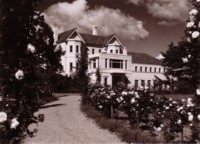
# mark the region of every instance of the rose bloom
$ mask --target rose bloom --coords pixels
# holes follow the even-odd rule
[[[194,26],[194,21],[190,21],[192,22],[188,22],[186,26],[186,27],[190,28]]]
[[[199,10],[193,9],[188,13],[191,15],[197,15],[198,11]]]
[[[28,44],[27,49],[28,51],[34,53],[36,50],[34,46],[30,44]]]
[[[7,119],[7,114],[4,112],[0,112],[0,123],[2,123],[6,121]]]
[[[19,121],[18,123],[17,118],[13,118],[11,121],[11,125],[10,128],[13,129],[17,129],[15,128],[19,125]]]
[[[200,114],[197,116],[200,121]]]
[[[16,79],[18,80],[22,80],[24,78],[24,74],[22,70],[19,69],[15,74]]]
[[[196,91],[196,94],[199,95],[200,95],[200,89],[199,87]]]
[[[192,34],[192,38],[198,38],[199,34],[199,32],[198,31],[194,31]]]

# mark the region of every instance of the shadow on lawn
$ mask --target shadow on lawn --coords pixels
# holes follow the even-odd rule
[[[50,107],[54,107],[66,105],[67,104],[54,104],[50,105],[40,106],[40,109],[49,108]]]

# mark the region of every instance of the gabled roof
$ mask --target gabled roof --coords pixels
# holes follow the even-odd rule
[[[161,65],[162,63],[162,62],[154,57],[144,53],[129,52],[128,51],[128,55],[131,55],[132,57],[132,63],[137,63],[146,64],[150,64]]]
[[[101,36],[89,34],[81,33],[78,32],[79,35],[80,33],[81,38],[84,40],[85,44],[89,45],[90,46],[97,46],[102,47],[106,45],[113,37],[116,37],[118,39],[115,35],[105,36]],[[75,33],[73,32],[78,30],[75,28],[73,29],[72,29],[68,31],[66,31],[62,33],[58,34],[58,38],[57,42],[58,44],[61,43],[65,42],[67,38],[68,39],[73,33]]]
[[[77,29],[75,28],[72,29],[68,31],[63,32],[58,34],[58,41],[57,39],[56,43],[62,43],[66,41],[66,40],[72,33],[73,32]]]
[[[89,34],[80,33],[80,34],[85,41],[86,44],[92,46],[99,46],[103,47],[113,36],[114,35],[108,36],[101,36]]]

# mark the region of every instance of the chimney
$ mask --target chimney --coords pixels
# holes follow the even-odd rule
[[[92,35],[97,35],[97,27],[98,29],[97,25],[93,25],[95,26],[92,26]]]

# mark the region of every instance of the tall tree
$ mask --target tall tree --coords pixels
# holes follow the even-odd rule
[[[82,97],[82,101],[83,103],[87,103],[88,98],[87,95],[88,97],[89,81],[89,77],[87,73],[88,69],[88,49],[83,43],[81,49],[81,54],[79,58],[78,59],[78,68],[76,72],[75,76],[77,83],[77,84],[79,87]]]
[[[13,137],[21,137],[26,131],[28,134],[32,134],[28,130],[28,125],[36,121],[36,117],[32,114],[38,109],[38,98],[45,95],[51,95],[51,91],[49,83],[49,78],[51,74],[56,72],[62,68],[60,61],[60,57],[62,53],[61,49],[57,48],[54,44],[53,33],[50,27],[45,23],[44,16],[39,12],[34,10],[36,6],[41,0],[1,0],[0,9],[1,20],[0,41],[0,48],[4,51],[4,55],[2,60],[2,64],[1,70],[3,81],[1,85],[3,88],[3,96],[7,99],[13,98],[17,101],[8,108],[0,107],[0,111],[5,110],[9,113],[9,117],[16,117],[20,124],[14,131],[8,128],[5,134],[6,140],[12,140]]]
[[[187,21],[185,33],[184,37],[179,41],[177,45],[174,45],[172,42],[169,46],[169,49],[164,53],[163,54],[164,58],[163,60],[163,64],[166,69],[166,73],[165,74],[172,79],[174,79],[171,81],[182,81],[186,83],[192,87],[190,88],[196,89],[197,87],[200,83],[200,35],[200,2],[197,0],[192,0],[191,2],[194,8],[189,12],[189,16]]]

